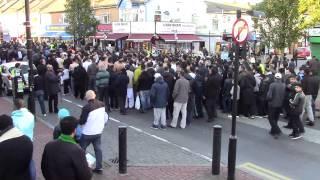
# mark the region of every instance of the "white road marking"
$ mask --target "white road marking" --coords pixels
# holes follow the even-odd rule
[[[187,148],[171,142],[166,139],[160,137],[149,133],[138,128],[130,125],[114,118],[110,117],[109,119],[114,122],[122,124],[136,131],[144,134],[158,140],[174,146],[181,149],[182,150],[186,152],[190,153],[194,155],[210,162],[212,161],[210,157],[206,156],[196,152],[194,152],[191,150]],[[63,100],[70,103],[82,108],[83,106],[79,104],[73,102],[64,98],[63,99]]]

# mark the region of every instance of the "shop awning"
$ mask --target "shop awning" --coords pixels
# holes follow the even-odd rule
[[[116,41],[121,39],[125,39],[128,38],[129,34],[125,33],[111,33],[104,35],[106,34],[99,32],[101,33],[97,33],[95,37],[96,39],[100,39],[108,41]]]
[[[175,34],[177,35],[173,34],[161,34],[158,36],[166,42],[195,42],[204,41],[200,39],[197,35],[191,34]]]
[[[44,34],[40,35],[40,37],[55,38],[62,38],[64,40],[71,39],[73,36],[70,34],[66,32],[45,32]]]
[[[130,34],[127,40],[128,41],[141,42],[146,41],[150,41],[153,36],[153,34]]]
[[[191,34],[179,34],[177,35],[178,37],[178,42],[197,42],[204,41],[200,39],[197,35]]]

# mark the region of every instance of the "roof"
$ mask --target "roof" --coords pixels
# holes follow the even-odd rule
[[[5,11],[6,11],[12,6],[20,0],[9,0],[6,2],[2,1],[0,9],[1,9],[1,13],[5,13]]]
[[[208,0],[204,1],[206,2],[208,6],[207,7],[207,11],[208,13],[212,13],[221,12],[222,10],[227,11],[235,11],[239,9],[244,10],[251,10],[252,8],[250,4],[246,2],[242,3],[238,2],[232,2],[234,3],[228,2],[223,2],[216,0]]]
[[[150,41],[153,36],[153,34],[130,34],[127,40],[128,41],[141,42],[146,41]]]
[[[111,7],[115,6],[116,8],[118,1],[119,0],[93,0],[92,4],[93,8],[107,7]]]
[[[25,3],[24,0],[19,0],[16,2],[11,6],[3,10],[2,13],[13,13],[17,12],[20,8],[23,8]]]

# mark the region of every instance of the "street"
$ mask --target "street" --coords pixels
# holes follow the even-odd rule
[[[183,130],[179,129],[155,130],[150,128],[152,124],[153,118],[152,111],[142,114],[134,110],[130,110],[127,116],[120,115],[118,110],[113,110],[110,114],[110,119],[107,126],[104,131],[102,141],[102,145],[104,161],[110,164],[117,157],[118,151],[118,126],[128,126],[128,166],[166,166],[170,165],[187,166],[210,166],[212,150],[212,126],[217,124],[223,126],[222,137],[222,155],[221,159],[223,164],[227,165],[228,142],[231,126],[231,119],[223,114],[219,114],[218,119],[212,123],[207,123],[204,119],[194,120],[190,126]],[[302,140],[293,141],[288,136],[289,130],[282,128],[283,134],[278,140],[274,139],[268,134],[269,126],[267,119],[257,118],[253,120],[242,117],[239,117],[237,125],[238,146],[237,157],[237,167],[247,172],[263,179],[301,179],[316,180],[319,176],[314,173],[320,166],[320,152],[316,150],[320,148],[320,128],[318,124],[314,128],[306,127],[306,132]],[[68,108],[75,117],[80,117],[81,107],[86,103],[70,96],[63,96],[59,102],[59,108]],[[48,125],[54,127],[57,123],[57,118],[55,114],[50,114],[45,118],[39,115]],[[281,127],[287,123],[280,122]],[[39,109],[38,103],[36,101],[37,109]]]

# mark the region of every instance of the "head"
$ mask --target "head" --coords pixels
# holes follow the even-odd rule
[[[276,81],[277,80],[281,80],[282,78],[282,74],[280,73],[276,73],[275,76]]]
[[[53,71],[53,66],[49,64],[47,66],[47,70],[49,71]]]
[[[66,116],[68,117],[64,117],[60,122],[61,133],[67,135],[69,135],[74,136],[77,125],[77,119],[75,117],[71,116]]]
[[[17,111],[18,110],[25,107],[24,102],[24,100],[19,98],[15,100],[14,103],[14,107]]]
[[[295,83],[294,86],[295,86],[295,90],[297,93],[302,92],[302,85],[299,83]]]
[[[295,76],[291,76],[290,78],[289,76],[289,80],[290,84],[293,84],[297,82],[297,78]]]
[[[94,100],[96,97],[96,95],[94,91],[90,90],[89,89],[86,93],[85,98],[87,101]]]
[[[1,132],[5,130],[11,128],[9,127],[13,127],[13,121],[11,117],[7,115],[4,114],[0,116],[0,134],[2,134]]]
[[[154,77],[156,81],[157,80],[163,79],[162,78],[162,77],[160,73],[155,73]]]
[[[64,108],[60,109],[58,112],[58,116],[59,120],[61,120],[66,117],[69,116],[70,116],[70,114],[69,110],[68,110]]]

